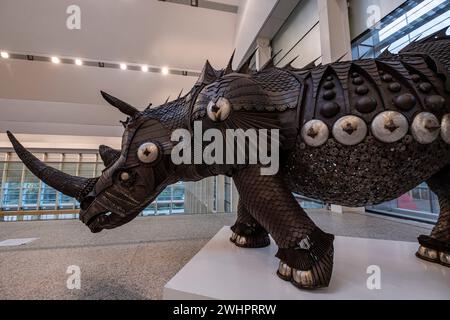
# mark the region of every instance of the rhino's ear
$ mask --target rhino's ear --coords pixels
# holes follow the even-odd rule
[[[99,148],[99,153],[104,164],[107,167],[114,163],[120,156],[121,152],[119,151],[104,145],[101,145]]]

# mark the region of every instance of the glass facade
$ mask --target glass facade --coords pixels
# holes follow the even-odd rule
[[[439,206],[437,197],[428,187],[425,183],[424,183],[399,198],[376,206],[369,207],[367,208],[371,211],[417,220],[428,222],[434,222],[437,220],[439,213]]]
[[[375,58],[379,55],[386,49],[393,53],[397,53],[403,48],[413,41],[423,38],[450,25],[450,1],[446,0],[425,0],[421,1],[408,1],[383,19],[371,29],[356,39],[352,44],[352,51],[353,59],[370,58]],[[439,207],[436,195],[432,193],[425,183],[424,183],[399,198],[389,202],[367,208],[368,210],[385,214],[429,222],[436,222],[439,212]],[[449,29],[446,34],[450,34]]]
[[[423,38],[450,25],[450,0],[434,0],[412,1],[408,1],[383,19],[371,29],[363,34],[353,41],[352,46],[352,53],[353,59],[370,58],[375,58],[388,48],[391,53],[397,53],[403,48],[413,41]]]
[[[43,183],[32,174],[22,163],[14,152],[2,152],[0,156],[0,221],[60,219],[72,219],[78,217],[79,203],[74,199],[64,195]],[[104,167],[99,155],[94,153],[38,153],[33,154],[48,165],[69,174],[85,177],[92,177],[99,176]],[[145,209],[142,215],[175,214],[184,212],[184,183],[177,183],[165,189],[151,205]]]

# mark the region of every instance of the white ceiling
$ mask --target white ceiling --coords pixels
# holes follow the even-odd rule
[[[209,1],[239,6],[239,14],[155,0],[38,0],[0,0],[0,49],[15,53],[65,57],[108,62],[142,64],[158,67],[166,67],[200,72],[207,58],[217,69],[225,67],[236,45],[241,56],[234,63],[235,68],[251,45],[258,30],[248,31],[244,26],[254,24],[261,27],[276,0],[213,0]],[[169,94],[174,100],[182,88],[187,92],[196,81],[196,77],[135,71],[74,65],[12,59],[0,59],[0,147],[8,146],[5,131],[11,130],[25,138],[29,146],[51,147],[58,143],[57,135],[65,136],[76,147],[73,137],[82,136],[85,141],[96,141],[102,137],[119,137],[122,131],[117,122],[124,117],[101,98],[99,91],[104,90],[143,110],[151,101],[156,106],[165,101]],[[75,3],[81,8],[81,30],[70,30],[66,28],[67,7]],[[261,1],[269,2],[270,6],[263,15],[257,10],[248,10],[249,3],[256,8]],[[249,19],[250,24],[242,20]]]
[[[109,61],[144,63],[156,66],[167,65],[174,68],[199,70],[208,57],[218,66],[225,65],[233,49],[237,14],[207,9],[154,0],[77,0],[76,4],[81,8],[81,30],[69,30],[66,26],[66,20],[69,15],[65,12],[68,6],[74,4],[74,0],[39,0],[1,0],[0,5],[0,47],[4,50],[42,54],[49,54]],[[234,5],[237,1],[231,1]]]

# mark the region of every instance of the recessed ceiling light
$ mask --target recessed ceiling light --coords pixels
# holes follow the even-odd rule
[[[143,65],[141,68],[141,71],[144,72],[148,72],[149,70],[148,66],[147,65]]]
[[[125,70],[127,70],[127,65],[123,63],[120,64],[120,69]]]
[[[1,57],[5,59],[9,58],[9,56],[8,52],[2,51],[1,50],[0,55]]]
[[[75,64],[79,66],[83,65],[83,61],[80,59],[75,59]]]
[[[169,74],[169,70],[168,67],[164,67],[161,69],[161,73],[164,75],[168,75]]]
[[[58,57],[54,56],[52,57],[51,58],[51,62],[57,64],[61,63],[60,62],[60,59]]]

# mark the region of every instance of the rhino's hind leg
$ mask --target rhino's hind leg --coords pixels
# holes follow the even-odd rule
[[[440,207],[440,214],[437,222],[430,235],[430,236],[421,235],[418,240],[420,245],[418,252],[415,254],[420,258],[429,261],[439,263],[450,268],[450,166],[448,166],[431,178],[427,183],[432,191],[437,195]]]
[[[328,286],[331,279],[333,264],[333,244],[334,236],[326,233],[319,229],[299,205],[286,185],[281,175],[269,176],[261,176],[259,167],[250,167],[240,171],[233,177],[240,195],[240,200],[248,211],[259,224],[270,233],[280,249],[276,256],[281,260],[277,273],[280,278],[291,282],[299,288],[313,289]]]
[[[270,245],[270,240],[269,236],[267,232],[250,214],[241,200],[240,199],[238,206],[237,219],[235,223],[231,228],[233,232],[232,236],[230,239],[236,246],[246,248],[258,248],[265,247]]]

